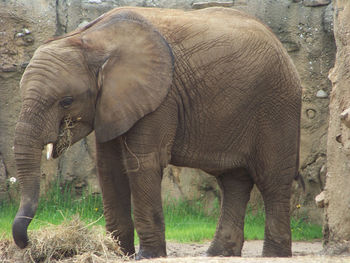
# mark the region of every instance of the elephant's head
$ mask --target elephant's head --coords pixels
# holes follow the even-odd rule
[[[15,133],[15,157],[17,173],[21,188],[21,200],[20,207],[13,224],[13,235],[15,242],[22,249],[28,244],[27,228],[36,211],[39,195],[40,161],[43,148],[48,144],[48,158],[57,157],[69,146],[95,130],[97,141],[105,142],[124,133],[142,117],[156,109],[167,95],[172,82],[173,60],[170,48],[159,32],[141,17],[131,12],[117,10],[110,12],[94,21],[82,29],[73,32],[65,36],[46,43],[36,51],[21,80],[22,107]]]

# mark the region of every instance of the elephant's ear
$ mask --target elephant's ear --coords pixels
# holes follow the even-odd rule
[[[97,60],[102,61],[98,75],[99,96],[97,100],[94,126],[97,140],[103,142],[113,139],[129,130],[139,119],[158,108],[168,93],[172,82],[173,72],[173,56],[169,46],[159,32],[139,15],[129,12],[123,12],[106,18],[107,21],[100,21],[86,31],[82,38],[85,47],[90,61]]]

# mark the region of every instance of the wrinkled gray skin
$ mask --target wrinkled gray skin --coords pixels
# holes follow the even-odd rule
[[[94,130],[96,135],[98,176],[102,190],[106,228],[117,236],[125,253],[134,254],[134,225],[140,238],[140,249],[136,258],[166,257],[166,250],[161,199],[162,170],[169,164],[199,168],[216,177],[222,193],[221,213],[214,238],[208,251],[209,256],[240,256],[243,243],[244,212],[254,183],[262,194],[266,211],[265,238],[263,256],[291,256],[291,237],[289,207],[292,181],[297,172],[299,153],[299,129],[301,98],[301,87],[296,71],[283,47],[269,29],[253,18],[235,10],[214,8],[191,12],[154,9],[123,8],[113,10],[83,28],[42,45],[35,53],[21,80],[23,104],[15,134],[15,154],[18,176],[22,188],[21,204],[13,224],[13,236],[17,245],[22,248],[28,244],[27,228],[37,208],[39,192],[40,163],[43,147],[53,142],[53,157],[57,157],[64,117],[70,117],[74,123],[70,126],[73,144]],[[133,206],[134,221],[131,217],[131,201]]]

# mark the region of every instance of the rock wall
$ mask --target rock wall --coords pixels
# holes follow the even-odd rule
[[[317,210],[313,203],[314,197],[323,189],[325,173],[327,131],[329,94],[331,86],[327,78],[328,70],[332,67],[335,54],[335,45],[333,37],[332,3],[326,0],[235,0],[227,1],[219,0],[214,2],[191,0],[37,0],[30,1],[21,0],[5,0],[0,3],[0,86],[2,93],[0,101],[0,124],[1,130],[0,149],[7,171],[0,175],[0,180],[6,181],[15,174],[12,149],[14,127],[20,107],[18,84],[23,71],[35,49],[49,37],[66,33],[88,22],[114,7],[126,5],[171,8],[196,9],[216,5],[237,8],[258,17],[276,33],[290,54],[300,74],[304,91],[303,95],[301,151],[301,173],[306,182],[306,193],[302,192],[299,186],[295,186],[294,204],[302,204],[299,213],[306,213],[315,220],[322,218],[322,210]],[[51,181],[44,178],[60,177],[73,183],[78,190],[90,184],[92,191],[99,191],[95,173],[93,135],[71,147],[64,156],[53,162],[43,162],[44,166],[42,173],[45,191]],[[214,179],[199,171],[186,169],[170,168],[164,181],[164,197],[206,198],[209,205],[218,194],[217,187]],[[188,189],[188,184],[195,184],[194,188]],[[1,191],[6,192],[5,186]]]
[[[0,173],[0,200],[13,193],[8,191],[12,183],[8,181],[10,177],[15,177],[13,149],[13,138],[14,130],[20,108],[19,82],[22,74],[25,68],[29,62],[36,48],[48,38],[55,34],[56,26],[56,13],[54,8],[55,4],[54,1],[21,1],[0,1],[0,88],[1,92],[0,105],[0,149],[1,159],[4,165]]]
[[[327,151],[328,153],[328,169],[325,193],[324,191],[325,198],[323,202],[325,209],[324,243],[326,252],[332,254],[350,253],[350,166],[349,162],[350,154],[350,117],[349,113],[350,103],[350,24],[350,1],[342,0],[338,0],[334,2],[335,8],[335,21],[335,37],[337,45],[337,50],[335,66],[330,73],[329,77],[333,85],[330,104],[330,114]]]

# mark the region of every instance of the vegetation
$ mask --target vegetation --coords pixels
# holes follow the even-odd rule
[[[78,197],[73,193],[74,191],[70,185],[61,186],[57,181],[47,193],[40,198],[36,215],[29,226],[28,230],[38,229],[43,226],[54,225],[61,224],[65,219],[69,219],[78,214],[80,219],[89,224],[93,222],[98,225],[104,225],[105,223],[103,215],[102,197],[98,194],[83,194],[82,196]],[[10,202],[6,202],[0,203],[0,233],[4,232],[6,237],[11,235],[11,226],[18,209],[18,203],[14,201]]]
[[[44,226],[61,224],[64,220],[68,220],[78,214],[81,220],[90,225],[105,225],[103,214],[102,197],[98,194],[89,194],[78,197],[72,194],[72,188],[68,185],[61,187],[58,183],[53,186],[51,190],[41,197],[35,218],[29,226],[29,230],[38,229]],[[176,202],[167,201],[164,205],[164,212],[166,227],[166,239],[179,242],[202,242],[211,240],[214,234],[218,217],[219,207],[217,204],[211,215],[207,216],[200,201],[194,202],[186,201],[174,203]],[[264,238],[264,226],[265,216],[262,208],[255,208],[249,207],[247,211],[245,223],[245,239],[250,240],[254,239],[258,240]],[[322,238],[322,227],[308,222],[306,218],[292,218],[291,224],[293,240],[309,240]],[[18,208],[18,204],[11,202],[0,203],[0,237],[11,237],[11,225]]]

